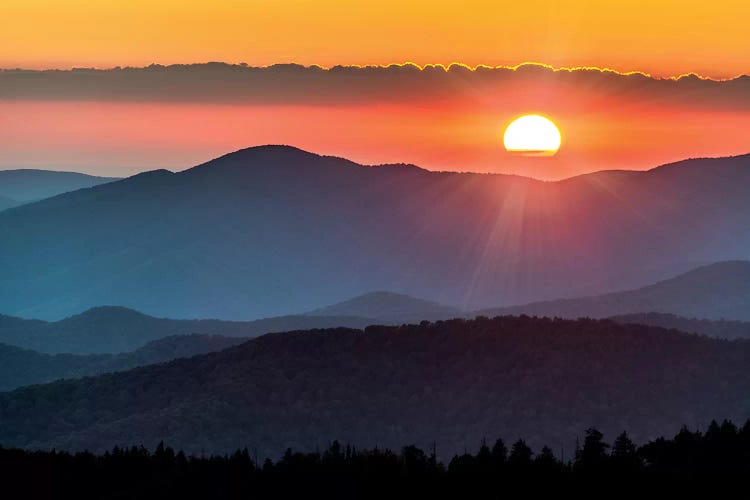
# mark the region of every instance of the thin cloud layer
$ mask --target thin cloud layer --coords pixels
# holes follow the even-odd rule
[[[652,102],[684,108],[706,108],[736,110],[750,108],[750,77],[742,76],[727,80],[716,80],[689,75],[666,79],[655,78],[642,73],[623,73],[595,68],[557,69],[538,64],[526,64],[514,67],[469,67],[462,65],[420,67],[412,64],[381,66],[338,66],[327,69],[315,66],[279,65],[256,67],[218,63],[163,66],[156,65],[140,68],[49,70],[42,71],[14,69],[0,70],[0,100],[32,100],[197,103],[237,103],[263,105],[367,105],[375,103],[450,103],[493,102],[522,91],[526,98],[547,99],[565,99],[572,95],[586,95],[588,101],[612,99],[639,104]]]

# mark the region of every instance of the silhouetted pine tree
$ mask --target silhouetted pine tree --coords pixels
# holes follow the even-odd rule
[[[608,457],[607,452],[609,445],[603,441],[603,434],[593,427],[586,430],[586,436],[584,440],[584,445],[577,454],[576,459],[576,467],[583,471],[596,472],[602,472],[607,462]]]

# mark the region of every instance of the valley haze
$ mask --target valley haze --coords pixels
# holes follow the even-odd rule
[[[320,156],[287,146],[263,146],[240,150],[182,172],[153,171],[0,212],[0,229],[7,243],[0,248],[0,302],[6,315],[56,320],[102,304],[116,304],[161,317],[247,319],[307,311],[374,290],[393,290],[467,310],[602,293],[637,287],[713,262],[746,258],[750,242],[750,156],[687,160],[646,171],[605,171],[550,183],[517,176],[427,171],[411,165],[363,166],[340,158]]]

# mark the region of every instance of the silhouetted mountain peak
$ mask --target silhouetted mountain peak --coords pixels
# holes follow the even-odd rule
[[[373,291],[330,306],[315,310],[310,314],[330,316],[353,316],[387,320],[395,320],[399,319],[413,321],[425,319],[432,319],[456,317],[462,314],[459,309],[403,294],[385,291]]]
[[[135,310],[119,306],[98,306],[89,309],[79,314],[71,316],[62,320],[62,322],[83,321],[103,320],[119,322],[137,320],[150,319],[154,318]]]
[[[268,159],[289,160],[306,160],[324,157],[323,156],[291,145],[284,145],[270,144],[266,145],[253,146],[241,149],[221,156],[212,161],[230,158],[255,159],[258,160]]]
[[[219,157],[185,171],[189,175],[208,172],[222,171],[239,169],[248,170],[262,169],[268,171],[290,170],[295,171],[304,171],[335,167],[360,167],[362,166],[343,158],[320,155],[287,145],[264,145],[245,148]]]

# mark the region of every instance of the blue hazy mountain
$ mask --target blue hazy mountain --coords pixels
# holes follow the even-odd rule
[[[700,267],[672,278],[644,287],[632,290],[588,297],[538,302],[519,306],[487,309],[478,313],[483,315],[520,314],[568,318],[588,317],[599,318],[640,313],[665,313],[690,318],[738,320],[750,321],[750,261],[728,261]]]
[[[19,169],[15,170],[0,170],[0,210],[25,203],[55,196],[60,194],[117,180],[116,178],[93,176],[75,172],[69,172],[29,169]]]
[[[731,339],[750,339],[750,322],[733,320],[713,320],[693,318],[687,318],[667,313],[652,313],[637,313],[614,316],[608,319],[624,324],[637,324],[654,326],[718,338]]]
[[[107,306],[93,308],[82,313],[54,322],[24,319],[0,314],[0,342],[44,353],[71,353],[78,354],[119,353],[133,351],[152,341],[172,336],[198,334],[245,338],[272,332],[320,328],[343,327],[362,328],[374,322],[370,319],[351,317],[314,316],[294,315],[261,319],[252,321],[188,320],[157,318],[127,308]]]
[[[337,317],[355,317],[372,319],[373,323],[388,324],[439,320],[461,317],[465,315],[460,309],[394,292],[377,291],[361,295],[333,305],[317,309],[306,315]]]
[[[363,166],[338,158],[320,156],[289,147],[269,146],[240,150],[183,172],[156,171],[70,193],[0,213],[0,277],[0,310],[7,314],[55,320],[103,303],[123,305],[150,314],[167,317],[245,319],[308,311],[374,290],[393,290],[468,310],[547,299],[597,294],[641,286],[714,261],[750,258],[750,156],[686,161],[645,172],[601,172],[557,182],[543,182],[516,176],[429,172],[410,165]]]
[[[75,378],[125,370],[141,366],[165,362],[178,358],[188,357],[221,350],[245,342],[245,338],[239,338],[192,334],[167,337],[151,342],[132,352],[117,354],[90,354],[86,355],[66,354],[45,354],[0,343],[0,391],[11,390],[22,386],[42,383],[64,378]]]
[[[23,203],[5,196],[0,195],[0,211],[16,206]]]

